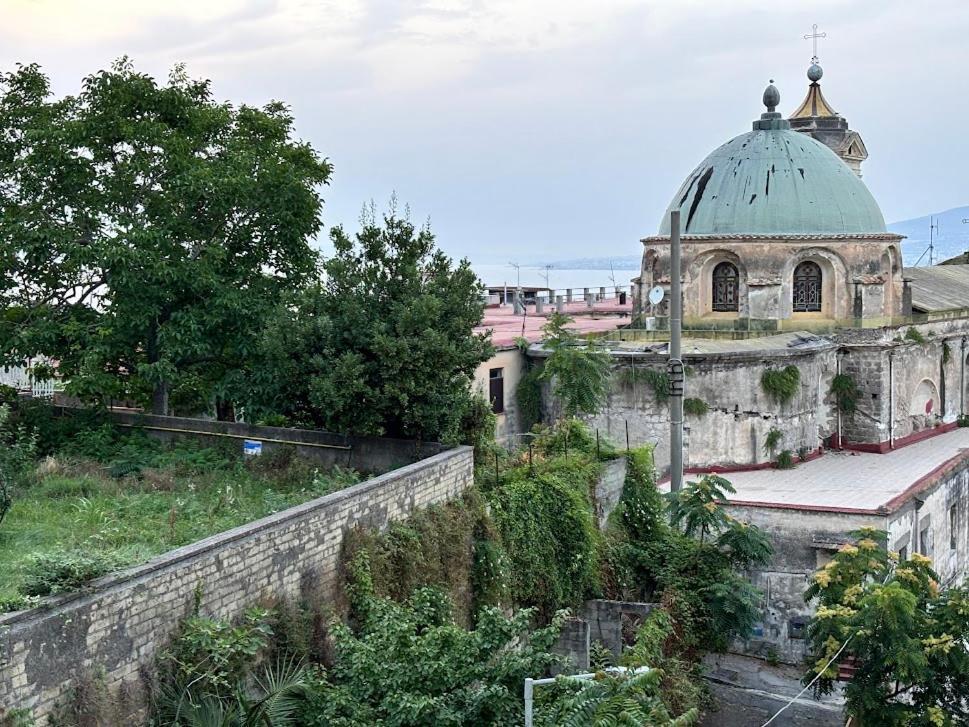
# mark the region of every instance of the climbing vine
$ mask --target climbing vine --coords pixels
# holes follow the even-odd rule
[[[848,374],[838,374],[832,379],[831,388],[831,393],[835,398],[838,409],[841,413],[848,415],[854,414],[857,408],[857,403],[860,398],[861,393],[853,377]]]
[[[518,411],[519,423],[524,432],[530,431],[542,418],[542,397],[540,376],[541,372],[537,367],[531,367],[524,374],[517,385],[515,394]]]
[[[779,403],[783,404],[789,402],[797,392],[800,384],[800,371],[795,365],[789,365],[781,369],[766,369],[761,378],[761,385],[764,391]]]
[[[669,398],[669,380],[665,371],[647,368],[638,368],[634,366],[621,369],[620,380],[625,384],[632,385],[638,383],[646,383],[652,390],[657,403],[665,403]]]

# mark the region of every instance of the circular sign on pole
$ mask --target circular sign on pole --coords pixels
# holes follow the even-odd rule
[[[663,288],[659,286],[656,286],[649,291],[648,298],[651,304],[657,305],[663,300],[665,296],[665,292]]]

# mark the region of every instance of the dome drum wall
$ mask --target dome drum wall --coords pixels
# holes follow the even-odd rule
[[[808,326],[812,320],[887,319],[903,315],[899,236],[883,234],[845,239],[828,239],[810,236],[798,239],[778,237],[709,239],[684,238],[682,245],[683,307],[684,323],[688,328],[733,327],[745,319],[750,327],[772,328],[749,323],[753,321],[773,321],[791,319]],[[670,250],[668,238],[654,237],[643,241],[646,246],[641,274],[642,290],[658,286],[670,290]],[[797,286],[796,271],[801,262],[813,262],[820,270],[819,304],[816,310],[796,310]],[[729,262],[736,270],[736,309],[728,311],[717,305],[717,284],[713,272],[721,262]],[[644,314],[666,316],[666,307],[653,309],[647,304]]]

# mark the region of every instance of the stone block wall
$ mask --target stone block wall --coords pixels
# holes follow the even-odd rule
[[[392,520],[405,517],[418,508],[455,497],[473,484],[473,453],[469,447],[458,447],[332,494],[164,554],[143,565],[94,581],[87,591],[61,596],[34,610],[0,616],[0,708],[29,708],[40,725],[75,684],[95,671],[103,671],[105,684],[115,695],[123,695],[124,724],[137,724],[145,709],[143,672],[151,670],[156,652],[167,644],[181,619],[191,613],[197,590],[201,595],[201,613],[230,619],[261,599],[304,599],[319,603],[334,603],[340,596],[338,561],[344,533],[356,525],[380,529]]]
[[[685,415],[685,467],[757,465],[769,461],[771,455],[763,449],[769,431],[775,427],[784,433],[779,450],[787,449],[796,454],[799,449],[813,450],[833,431],[832,408],[828,400],[835,364],[834,345],[821,344],[817,348],[802,352],[783,349],[731,355],[683,355],[688,371],[685,397],[702,399],[710,408],[705,415]],[[634,358],[617,356],[611,387],[606,404],[590,424],[617,445],[624,446],[627,426],[631,445],[655,444],[654,457],[657,468],[662,471],[669,467],[669,403],[657,400],[650,383],[623,374],[624,368],[650,369],[665,373],[667,360],[660,354],[640,355]],[[800,388],[791,401],[783,404],[772,399],[761,387],[761,377],[767,368],[782,368],[792,364],[800,370]]]

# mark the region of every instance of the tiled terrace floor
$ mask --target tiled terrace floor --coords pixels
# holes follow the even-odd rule
[[[885,454],[832,451],[817,459],[801,464],[790,470],[769,469],[727,473],[722,475],[731,482],[737,492],[731,499],[737,501],[838,510],[875,510],[885,505],[960,453],[969,456],[969,428],[958,428],[950,432],[917,442]],[[696,476],[687,475],[686,480]]]

